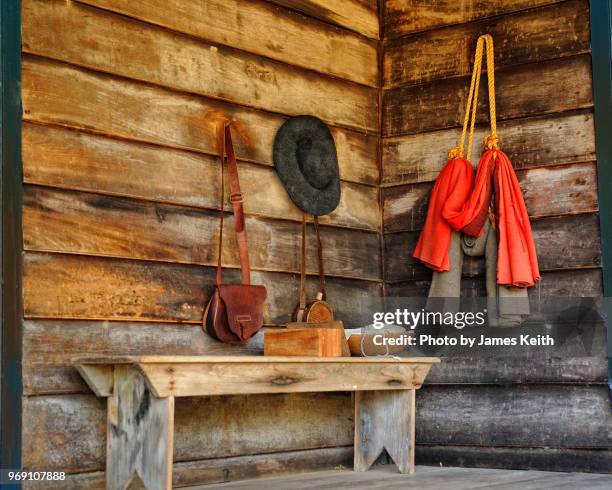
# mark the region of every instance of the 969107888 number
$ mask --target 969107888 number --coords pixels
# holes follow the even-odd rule
[[[66,479],[66,473],[62,471],[31,471],[9,470],[4,470],[2,476],[1,483],[7,483],[23,481],[62,481]]]

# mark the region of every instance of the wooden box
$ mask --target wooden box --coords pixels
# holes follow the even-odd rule
[[[266,330],[264,333],[264,355],[269,356],[303,356],[326,357],[340,357],[343,355],[344,329],[330,328],[307,327],[309,328],[278,330]]]

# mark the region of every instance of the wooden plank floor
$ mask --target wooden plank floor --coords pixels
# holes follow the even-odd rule
[[[581,473],[569,473],[534,471],[469,468],[446,468],[418,466],[415,475],[400,475],[394,465],[384,465],[363,473],[355,473],[351,470],[334,470],[308,473],[272,478],[267,478],[193,487],[188,490],[232,490],[237,489],[294,490],[389,489],[416,489],[455,490],[484,489],[505,490],[509,489],[532,490],[566,489],[597,490],[609,490],[612,486],[612,475]]]

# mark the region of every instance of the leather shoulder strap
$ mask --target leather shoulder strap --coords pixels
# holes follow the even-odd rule
[[[218,142],[220,149],[221,182],[220,189],[220,226],[218,246],[218,255],[216,279],[217,286],[221,286],[222,280],[222,252],[223,236],[224,214],[224,177],[225,155],[226,151],[225,144],[225,126],[222,126],[218,132]]]
[[[299,310],[297,321],[302,321],[302,316],[305,309],[306,303],[306,235],[306,217],[305,213],[302,213],[302,229],[301,252],[301,264],[300,287]]]
[[[250,285],[250,271],[247,241],[243,205],[243,199],[240,189],[238,169],[231,134],[230,124],[225,123],[223,132],[221,158],[221,210],[218,263],[217,276],[217,284],[221,285],[221,267],[223,224],[224,192],[224,163],[226,153],[227,155],[227,160],[230,194],[230,201],[233,207],[237,241],[238,245],[243,284]]]
[[[323,262],[323,253],[321,240],[320,236],[319,223],[318,216],[314,216],[314,225],[316,233],[317,247],[318,264],[319,272],[319,290],[322,296],[322,300],[326,300],[326,289],[324,269]]]
[[[299,312],[303,313],[306,306],[306,232],[307,228],[306,219],[306,214],[302,213],[302,231],[301,254],[300,296]],[[316,234],[317,246],[317,252],[319,275],[319,291],[321,294],[321,299],[326,300],[326,288],[323,264],[323,255],[320,234],[318,216],[313,216],[314,226]]]

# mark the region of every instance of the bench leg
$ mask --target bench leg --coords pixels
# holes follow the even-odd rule
[[[156,398],[147,386],[144,378],[138,370],[130,366],[115,366],[114,373],[113,393],[108,399],[106,476],[106,490],[122,490],[128,487],[133,480],[140,480],[148,490],[171,490],[172,476],[174,397]]]
[[[371,391],[355,391],[355,426],[354,471],[367,471],[385,449],[396,464],[401,473],[414,473],[415,423],[415,390]]]

